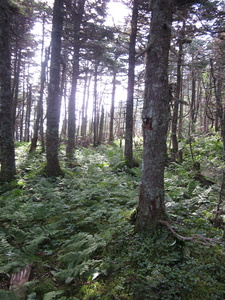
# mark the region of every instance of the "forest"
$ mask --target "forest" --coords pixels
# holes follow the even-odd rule
[[[75,300],[113,299],[128,300],[197,300],[225,299],[225,35],[225,2],[221,0],[0,0],[0,299]]]

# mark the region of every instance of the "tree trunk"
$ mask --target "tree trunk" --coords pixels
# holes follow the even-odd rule
[[[37,107],[37,114],[35,122],[34,129],[33,137],[31,141],[31,144],[29,152],[32,152],[36,150],[37,145],[39,128],[40,128],[40,132],[41,138],[43,135],[43,100],[44,90],[46,78],[46,68],[48,63],[49,57],[49,48],[46,48],[45,59],[41,64],[41,77],[40,90],[40,94]],[[44,142],[43,140],[41,141],[42,147],[42,153],[43,151]]]
[[[94,97],[93,112],[93,129],[94,131],[93,144],[95,148],[97,146],[98,132],[98,119],[97,102],[98,99],[97,94],[97,85],[98,65],[97,61],[95,62],[94,77],[94,92],[93,99]]]
[[[139,203],[137,211],[136,228],[137,231],[149,231],[150,235],[155,233],[159,219],[164,219],[166,214],[164,200],[164,171],[166,160],[166,143],[169,119],[169,106],[168,67],[168,59],[171,37],[172,15],[174,4],[174,0],[156,0],[152,2],[152,17],[150,31],[150,38],[146,54],[146,71],[143,116],[143,123],[144,147],[142,173],[140,188]]]
[[[112,144],[114,140],[114,130],[113,132],[114,124],[114,120],[115,104],[115,100],[116,84],[116,70],[113,70],[113,74],[112,87],[111,104],[110,115],[109,134],[109,143]]]
[[[13,97],[11,89],[11,58],[9,41],[10,37],[10,19],[9,4],[7,0],[2,0],[0,7],[0,72],[0,146],[1,164],[0,181],[9,181],[13,179],[15,174],[15,156],[13,136],[12,115],[12,105]]]
[[[79,72],[79,63],[80,41],[80,29],[84,11],[85,0],[78,0],[75,8],[71,4],[73,22],[74,26],[73,27],[73,66],[72,77],[71,92],[69,100],[68,109],[68,142],[66,150],[66,153],[68,157],[72,156],[74,151],[75,143],[76,118],[76,97],[77,83]]]
[[[221,136],[223,144],[223,158],[225,162],[225,108],[222,103],[222,81],[220,76],[217,77],[215,74],[214,65],[212,59],[210,60],[211,68],[211,74],[213,81],[214,94],[216,99],[216,113],[220,121],[221,131]],[[219,75],[221,72],[221,70],[219,70]]]
[[[50,66],[50,79],[48,91],[47,112],[47,121],[46,144],[46,148],[47,166],[46,168],[48,176],[58,176],[62,174],[59,164],[58,154],[59,130],[60,104],[60,72],[61,50],[61,42],[63,19],[63,0],[55,0],[54,4],[53,13],[52,38],[51,43],[52,41],[51,65]]]
[[[13,133],[15,130],[16,115],[16,111],[18,104],[19,86],[20,72],[22,55],[22,50],[18,45],[18,41],[16,44],[16,58],[14,64],[14,74],[12,91],[13,95],[12,112],[12,123]]]
[[[103,140],[104,123],[104,107],[102,104],[101,113],[99,128],[98,141],[98,145],[102,145],[101,144]]]
[[[25,142],[29,142],[30,140],[30,124],[31,114],[32,98],[32,86],[33,85],[29,84],[27,94],[27,103],[25,119],[25,125],[24,136],[24,140]]]
[[[45,13],[43,16],[42,29],[41,60],[41,68],[40,89],[40,94],[37,106],[37,113],[34,128],[33,136],[31,140],[31,144],[29,152],[32,152],[36,150],[38,138],[38,134],[40,131],[42,150],[42,152],[45,152],[45,144],[43,135],[43,98],[46,79],[46,70],[49,58],[49,53],[50,47],[46,47],[45,52],[45,59],[44,56],[44,51],[45,31],[45,22],[46,18]]]
[[[91,79],[91,75],[88,79],[88,73],[86,70],[85,79],[83,95],[82,116],[81,132],[81,136],[84,137],[87,135],[87,127],[88,115],[87,117],[88,111],[89,94],[89,90]]]
[[[126,110],[126,122],[125,143],[125,160],[128,167],[132,167],[133,165],[133,104],[135,73],[135,50],[137,31],[138,8],[138,0],[134,0],[133,3],[132,17],[131,24],[131,31],[129,47],[129,56],[128,79],[127,99]]]
[[[181,83],[182,78],[181,75],[182,58],[183,54],[183,43],[185,28],[185,21],[183,21],[183,25],[178,42],[179,44],[178,56],[177,65],[177,78],[176,87],[175,92],[174,90],[175,95],[172,120],[172,130],[171,134],[172,140],[172,158],[175,162],[178,158],[178,141],[177,134],[178,134],[177,130],[179,114],[180,101]]]
[[[198,112],[199,106],[198,99],[196,99],[196,73],[193,69],[192,71],[192,86],[191,91],[192,89],[191,100],[191,106],[190,110],[191,114],[191,124],[192,132],[195,132],[195,128]]]

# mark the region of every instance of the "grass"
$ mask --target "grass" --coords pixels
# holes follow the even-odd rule
[[[0,186],[0,295],[2,299],[20,299],[8,291],[9,280],[12,273],[29,264],[32,268],[31,277],[27,287],[27,299],[107,299],[205,299],[225,299],[225,272],[223,230],[212,226],[212,211],[216,205],[220,183],[218,174],[214,184],[206,186],[200,184],[193,176],[191,156],[187,145],[184,149],[184,161],[182,165],[174,163],[168,166],[165,176],[166,204],[173,232],[165,226],[153,239],[146,234],[136,234],[131,220],[138,202],[139,185],[141,172],[140,168],[127,169],[123,157],[122,149],[116,146],[102,146],[96,149],[77,149],[75,155],[76,159],[72,162],[66,161],[64,146],[60,152],[61,167],[64,171],[64,177],[50,178],[45,177],[45,157],[37,152],[33,154],[28,154],[29,144],[18,144],[16,149],[18,172],[15,182]],[[198,155],[197,159],[201,162],[203,175],[210,176],[214,173],[219,174],[222,163],[220,157],[222,149],[217,137],[213,136],[200,139],[193,143],[193,149]],[[201,238],[197,240],[185,240],[179,237],[190,237],[198,234]],[[141,150],[135,152],[135,158],[141,166]]]

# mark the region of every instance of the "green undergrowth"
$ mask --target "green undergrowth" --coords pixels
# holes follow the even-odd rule
[[[14,182],[0,185],[0,299],[19,299],[19,292],[9,292],[8,288],[11,274],[28,265],[32,268],[30,279],[26,286],[28,299],[58,299],[62,300],[83,299],[172,299],[225,299],[225,255],[222,229],[212,227],[212,211],[215,207],[219,193],[222,149],[217,137],[211,136],[204,139],[193,141],[193,151],[197,152],[196,160],[201,162],[201,172],[214,182],[204,185],[195,178],[188,144],[183,143],[184,164],[172,163],[167,167],[165,178],[166,202],[169,220],[153,238],[146,233],[140,234],[135,233],[132,219],[137,206],[141,167],[128,169],[123,158],[123,150],[117,146],[103,146],[96,148],[87,148],[76,149],[74,161],[66,159],[64,146],[60,150],[60,162],[65,176],[56,178],[46,178],[45,173],[45,156],[37,151],[29,155],[29,144],[19,144],[16,149],[18,174]],[[140,148],[135,151],[135,161],[141,166],[141,152]],[[218,175],[213,177],[213,172]]]

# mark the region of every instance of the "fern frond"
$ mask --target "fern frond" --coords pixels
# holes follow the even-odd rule
[[[30,256],[30,257],[34,255],[38,250],[40,245],[48,241],[49,241],[49,237],[45,236],[38,236],[40,237],[36,237],[32,240],[27,243],[27,245],[23,246],[21,250],[26,256]]]
[[[43,300],[51,300],[58,299],[58,296],[63,294],[65,292],[62,290],[57,290],[59,291],[54,291],[46,293],[44,296]]]

